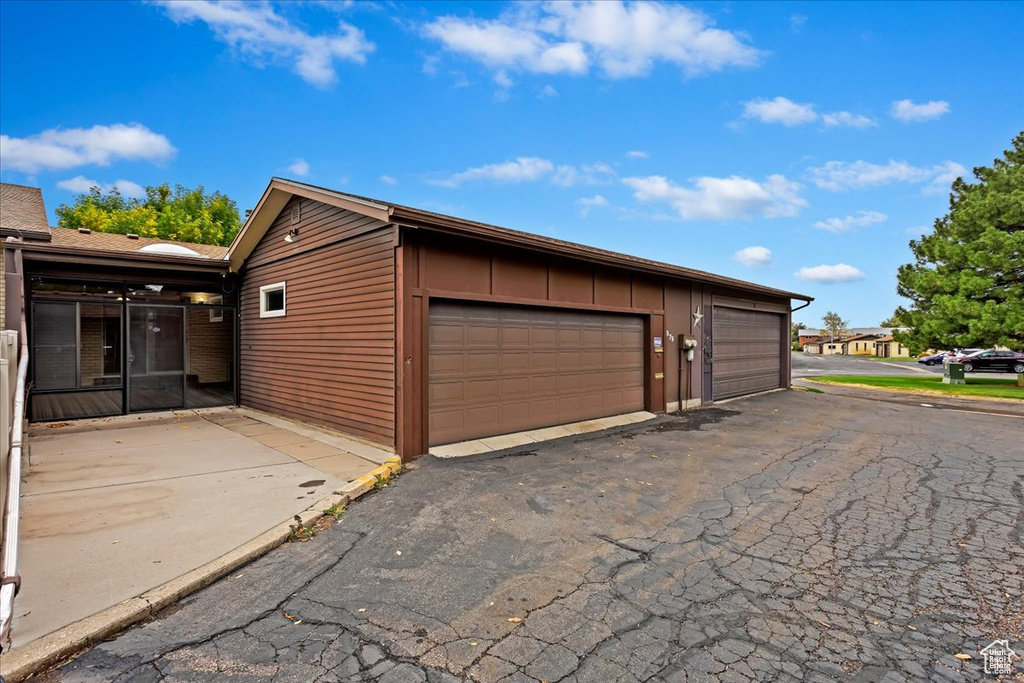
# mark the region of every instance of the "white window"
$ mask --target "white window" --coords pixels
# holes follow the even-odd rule
[[[276,284],[260,286],[260,318],[281,317],[286,315],[286,282],[281,282]]]

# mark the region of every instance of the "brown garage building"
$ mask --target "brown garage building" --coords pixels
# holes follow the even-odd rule
[[[392,448],[405,457],[421,454],[434,445],[640,410],[659,412],[789,386],[789,340],[791,300],[812,301],[809,297],[699,271],[274,178],[228,252],[231,270],[241,272],[239,373],[240,403],[350,433]],[[684,340],[696,341],[693,362],[685,360]]]

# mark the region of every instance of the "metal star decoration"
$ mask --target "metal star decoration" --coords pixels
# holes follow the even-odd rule
[[[697,327],[700,325],[701,321],[704,316],[700,311],[700,305],[695,310],[693,314],[693,327]]]

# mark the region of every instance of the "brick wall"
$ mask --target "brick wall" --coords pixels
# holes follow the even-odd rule
[[[95,379],[103,376],[103,342],[102,319],[89,309],[94,308],[83,304],[80,322],[80,371],[82,387],[95,386]]]
[[[233,336],[233,316],[231,310],[224,310],[221,322],[210,322],[211,314],[217,315],[218,311],[198,308],[188,308],[187,312],[188,318],[188,353],[189,365],[188,374],[197,376],[199,384],[226,382],[232,380]]]

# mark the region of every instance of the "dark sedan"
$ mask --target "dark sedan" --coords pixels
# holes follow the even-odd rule
[[[955,361],[961,364],[965,372],[982,371],[996,372],[1000,371],[1020,374],[1024,373],[1024,354],[1011,351],[989,350],[983,350],[963,357]]]
[[[919,358],[917,362],[930,366],[941,364],[943,363],[945,357],[954,355],[954,352],[944,352],[946,351],[926,356]]]

